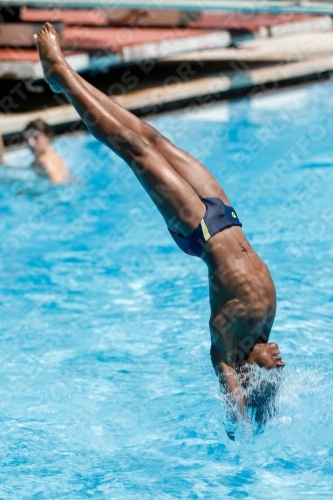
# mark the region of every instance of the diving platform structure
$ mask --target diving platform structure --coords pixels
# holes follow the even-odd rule
[[[9,12],[0,30],[0,79],[5,91],[0,98],[0,127],[4,136],[10,139],[20,132],[30,120],[39,117],[55,127],[77,123],[80,119],[74,108],[61,97],[55,95],[42,83],[43,73],[33,38],[46,20],[52,22],[59,35],[62,48],[69,63],[78,73],[83,73],[109,88],[110,71],[118,75],[120,94],[111,96],[126,108],[141,115],[147,115],[177,106],[200,105],[210,99],[218,100],[268,89],[295,83],[333,77],[333,2],[246,0],[239,1],[215,0],[148,0],[144,2],[137,0],[65,0],[53,0],[52,5],[42,0],[29,0],[27,7],[19,0],[8,0],[0,6]],[[21,85],[28,95],[18,107],[12,94]],[[134,84],[135,78],[141,85]]]
[[[96,1],[90,0],[66,0],[65,4],[63,0],[52,0],[52,8],[76,8],[80,9],[85,8],[114,8],[137,9],[178,9],[183,10],[239,12],[248,13],[272,13],[279,14],[283,13],[304,14],[328,14],[333,15],[333,1],[313,1],[302,0],[298,1],[282,0],[212,0],[195,1],[191,0],[154,0],[143,2],[140,0],[100,0]],[[26,4],[33,7],[45,8],[51,5],[44,0],[30,0]],[[2,5],[15,6],[23,6],[22,0],[6,0]]]

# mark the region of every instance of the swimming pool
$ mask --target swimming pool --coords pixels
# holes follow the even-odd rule
[[[151,120],[153,124],[178,144],[200,158],[220,180],[239,215],[251,243],[267,263],[275,280],[278,296],[278,312],[271,339],[278,341],[286,363],[284,384],[278,402],[279,410],[261,435],[246,435],[232,443],[225,432],[221,399],[209,357],[207,274],[203,263],[180,252],[165,229],[163,221],[127,166],[89,135],[64,136],[54,143],[79,183],[63,187],[52,187],[29,171],[1,171],[0,211],[1,245],[0,287],[2,314],[0,345],[2,363],[0,391],[2,463],[0,497],[20,499],[143,499],[304,498],[331,498],[333,483],[332,365],[333,215],[332,201],[333,177],[333,84],[329,82],[269,95],[212,106],[202,111],[189,110]],[[12,159],[24,164],[29,154],[23,151],[11,153]]]

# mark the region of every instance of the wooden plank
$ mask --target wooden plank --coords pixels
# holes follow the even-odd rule
[[[20,19],[25,22],[45,22],[47,21],[52,23],[57,22],[62,22],[69,25],[76,24],[103,26],[107,26],[109,23],[106,13],[98,9],[55,9],[46,8],[40,9],[30,9],[25,7],[20,10]]]
[[[0,46],[21,47],[36,47],[33,39],[33,35],[39,32],[43,25],[42,23],[38,24],[30,23],[0,23]],[[55,22],[54,27],[60,36],[61,34],[63,24]]]
[[[71,123],[80,119],[80,118],[75,109],[70,105],[62,105],[62,106],[25,113],[6,115],[0,114],[1,131],[4,136],[10,134],[21,132],[29,122],[38,118],[42,118],[46,122],[51,125],[57,125],[67,123]]]
[[[190,36],[179,39],[167,39],[156,42],[134,45],[121,47],[122,59],[124,62],[137,61],[148,59],[157,59],[167,55],[176,54],[180,52],[187,53],[195,50],[212,49],[218,47],[227,47],[231,42],[231,37],[229,33],[225,31],[220,31],[196,36]]]
[[[231,40],[230,33],[223,31],[219,31],[183,29],[148,29],[138,28],[131,30],[124,28],[96,28],[68,27],[63,30],[62,39],[62,46],[69,48],[81,49],[81,53],[71,55],[71,64],[75,70],[80,72],[93,69],[106,68],[121,62],[135,62],[146,59],[154,59],[181,52],[228,46]],[[36,50],[16,48],[0,49],[0,78],[27,79],[31,78],[36,79],[43,78],[42,68]],[[82,53],[83,49],[94,49],[106,51],[111,50],[117,54],[107,54],[89,59],[87,54]]]
[[[40,61],[39,55],[37,49],[29,49],[23,48],[25,49],[14,47],[7,47],[5,48],[0,48],[0,65],[2,61],[29,62],[36,62]],[[64,51],[65,58],[75,55],[79,55],[84,54],[84,51]]]
[[[229,76],[213,76],[194,80],[186,82],[181,82],[133,92],[115,97],[115,100],[128,109],[143,109],[147,107],[175,102],[193,97],[229,91],[231,87],[232,82]]]
[[[261,68],[251,71],[251,81],[254,86],[266,84],[273,82],[277,82],[290,79],[303,77],[310,75],[318,75],[329,71],[333,71],[333,60],[323,57],[324,58],[313,59],[302,61],[295,63],[277,65],[272,67]]]
[[[156,9],[154,4],[142,3],[139,9],[109,8],[104,9],[105,12],[109,19],[110,25],[126,25],[134,27],[137,26],[152,27],[163,26],[168,27],[183,26],[186,24],[186,20],[191,19],[198,19],[200,12],[188,10],[185,12],[179,9]]]
[[[64,48],[91,49],[108,50],[122,55],[122,59],[127,62],[131,60],[140,60],[150,58],[162,57],[169,54],[177,53],[181,51],[196,50],[203,48],[225,47],[229,45],[231,40],[230,34],[225,31],[200,30],[202,29],[193,30],[186,28],[136,28],[132,29],[126,28],[90,28],[77,26],[79,27],[66,27],[63,31],[61,39],[61,43]]]
[[[2,61],[11,61],[32,62],[39,62],[39,57],[37,49],[26,49],[6,47],[7,48],[0,48],[0,65]]]
[[[17,23],[2,23],[0,26],[0,45],[5,47],[8,46],[29,47],[34,46],[33,38],[33,34],[38,32],[41,29],[42,25],[29,24]]]
[[[287,22],[275,25],[270,26],[267,28],[269,36],[278,37],[285,36],[289,34],[295,34],[304,32],[312,32],[327,31],[332,29],[332,25],[333,21],[331,16],[316,16],[315,18],[304,20]]]
[[[221,49],[197,51],[186,54],[178,54],[164,58],[163,61],[182,61],[187,60],[188,62],[203,61],[233,61],[256,62],[264,61],[279,62],[289,62],[303,60],[322,56],[326,54],[330,57],[333,52],[333,32],[322,32],[318,33],[308,33],[300,35],[292,35],[281,38],[255,39],[238,43],[237,49],[232,47]]]
[[[233,11],[254,13],[259,12],[282,13],[301,13],[324,14],[333,14],[333,6],[331,2],[321,2],[305,1],[307,2],[280,0],[237,0],[237,4],[234,0],[206,0],[203,2],[193,2],[193,0],[154,0],[153,7],[157,9],[167,9],[196,10],[205,11],[209,10],[220,11]],[[112,8],[119,7],[124,8],[139,9],[143,7],[142,0],[99,0],[98,7],[107,7]],[[66,0],[66,8],[96,8],[96,3],[92,0]],[[29,5],[36,7],[44,7],[48,4],[43,0],[29,0]],[[12,6],[22,6],[22,0],[6,0],[6,4]],[[63,0],[53,0],[52,7],[64,8]]]
[[[324,31],[332,29],[332,16],[321,16],[302,14],[247,14],[235,12],[227,13],[215,13],[203,12],[199,21],[188,22],[188,26],[195,28],[203,28],[228,29],[233,31],[245,31],[258,36],[281,36],[293,33],[308,32]]]
[[[141,26],[150,27],[163,26],[167,27],[184,25],[185,16],[183,11],[179,10],[164,10],[147,7],[146,8],[134,9],[111,8],[101,9],[35,9],[23,8],[20,12],[20,18],[22,21],[45,22],[47,21],[52,22],[62,21],[68,25],[82,25],[99,26],[118,25]],[[197,12],[186,11],[186,19],[198,19],[199,15]]]
[[[23,79],[23,80],[32,79],[43,79],[43,70],[39,58],[35,61],[30,61],[0,60],[0,78]],[[88,54],[84,53],[75,54],[66,56],[68,62],[77,72],[81,72],[90,67],[90,59]]]
[[[333,59],[325,57],[271,67],[256,69],[244,72],[240,74],[213,76],[190,81],[141,90],[114,97],[114,99],[126,108],[133,110],[162,105],[168,103],[210,94],[222,93],[228,90],[243,88],[275,82],[317,74],[333,70]],[[20,114],[0,115],[1,128],[4,135],[20,132],[30,120],[40,117],[50,124],[54,125],[70,123],[79,120],[78,114],[70,104],[33,112]]]

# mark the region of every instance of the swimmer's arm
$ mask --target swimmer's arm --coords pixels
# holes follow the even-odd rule
[[[61,157],[55,155],[51,157],[46,157],[40,160],[40,164],[41,164],[46,174],[51,181],[56,184],[62,184],[67,182],[70,177],[70,174],[65,165]]]

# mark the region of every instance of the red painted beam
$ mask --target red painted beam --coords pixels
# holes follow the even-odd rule
[[[63,22],[70,25],[77,24],[103,26],[110,25],[106,13],[100,10],[92,9],[35,9],[23,8],[20,13],[20,20],[27,22],[44,22],[48,21],[52,23],[55,22]]]
[[[282,24],[295,22],[306,21],[313,19],[317,19],[323,16],[319,16],[308,14],[293,14],[289,13],[281,14],[248,14],[233,12],[224,14],[222,13],[214,13],[202,12],[200,20],[188,23],[188,26],[195,28],[202,28],[207,29],[212,28],[240,30],[245,30],[253,32],[257,31],[259,27],[269,27]]]
[[[0,48],[0,61],[4,61],[27,62],[39,62],[39,56],[37,50],[33,49],[9,48]],[[82,54],[82,51],[72,52],[74,51],[65,51],[63,55],[68,56],[74,54]]]
[[[180,28],[104,28],[72,27],[65,27],[62,33],[62,46],[70,48],[93,49],[106,49],[117,53],[121,52],[122,47],[157,42],[165,42],[169,40],[181,39],[183,38],[197,36],[199,37],[204,34],[212,33],[212,30]]]

